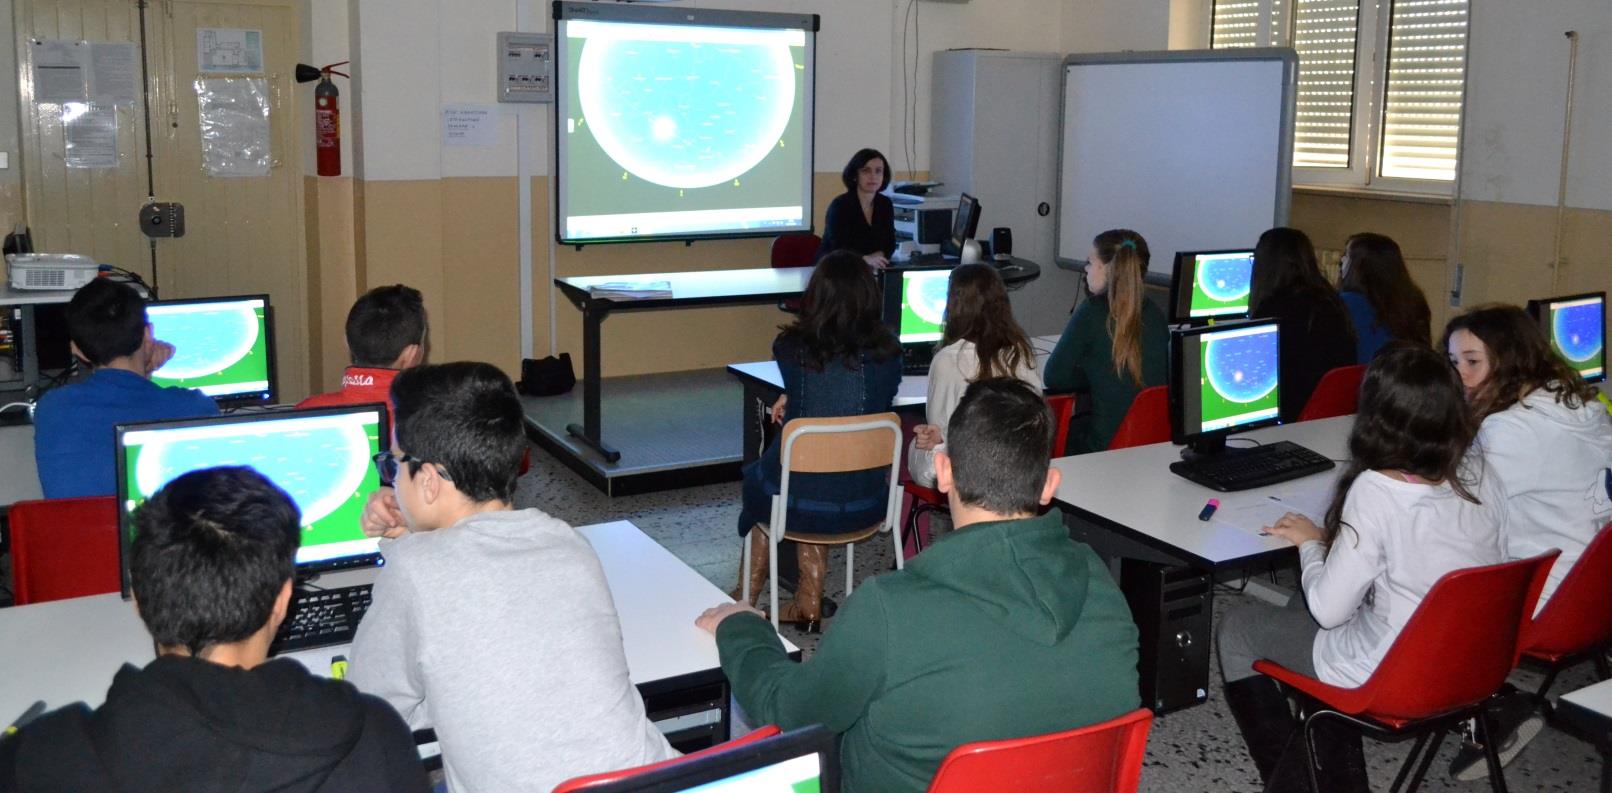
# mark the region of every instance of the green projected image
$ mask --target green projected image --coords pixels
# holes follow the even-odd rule
[[[289,494],[300,510],[303,526],[299,563],[372,551],[373,541],[364,537],[359,524],[366,498],[381,485],[371,457],[382,448],[379,414],[371,412],[131,431],[124,434],[125,510],[131,513],[166,483],[187,472],[217,466],[245,466],[253,468]]]
[[[153,336],[174,346],[175,355],[151,376],[151,381],[159,385],[194,388],[210,396],[249,393],[268,389],[269,369],[266,312],[261,300],[228,303],[166,306],[158,304],[148,309]]]
[[[684,789],[684,793],[818,793],[821,789],[821,767],[816,754],[794,758],[759,769],[736,774],[725,779]]]
[[[1222,334],[1205,334],[1200,337],[1200,415],[1203,431],[1228,428],[1277,415],[1279,406],[1277,333],[1272,326],[1254,332],[1234,331]]]
[[[908,272],[902,274],[902,292],[900,322],[898,333],[899,340],[904,343],[935,341],[942,339],[949,282],[949,270]]]
[[[1251,281],[1252,255],[1245,253],[1228,254],[1204,254],[1196,257],[1189,310],[1189,316],[1194,318],[1247,313]]]

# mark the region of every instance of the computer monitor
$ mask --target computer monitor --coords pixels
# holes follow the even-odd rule
[[[1176,254],[1171,287],[1172,323],[1202,323],[1215,319],[1234,319],[1248,315],[1253,259],[1252,249],[1180,252]]]
[[[950,236],[942,242],[942,254],[952,256],[960,256],[965,242],[974,238],[977,232],[981,208],[977,199],[966,193],[960,195],[957,211],[954,215],[952,228]]]
[[[909,374],[923,374],[943,333],[950,274],[954,265],[946,264],[935,266],[892,267],[883,270],[883,317],[885,323],[897,336],[902,348],[904,371]]]
[[[276,398],[275,367],[272,317],[267,294],[151,302],[146,309],[154,337],[175,345],[175,356],[152,374],[151,380],[160,385],[193,388],[225,404],[273,404]]]
[[[682,761],[666,767],[588,789],[593,793],[782,793],[839,793],[838,735],[819,725],[808,727],[695,759]]]
[[[1274,320],[1256,320],[1203,327],[1172,330],[1169,393],[1174,443],[1188,445],[1190,453],[1209,454],[1223,452],[1227,435],[1279,422],[1279,323]]]
[[[133,533],[132,516],[136,509],[165,484],[190,471],[225,465],[251,467],[288,493],[301,511],[302,533],[296,561],[299,574],[379,564],[378,540],[364,536],[359,523],[367,498],[381,486],[372,457],[390,444],[386,407],[377,403],[334,407],[235,414],[210,418],[122,424],[115,428],[116,479],[120,521],[123,593],[129,596],[129,544]]]
[[[1598,383],[1606,381],[1605,318],[1605,292],[1601,292],[1529,301],[1527,310],[1536,319],[1554,351],[1559,355],[1589,383]]]

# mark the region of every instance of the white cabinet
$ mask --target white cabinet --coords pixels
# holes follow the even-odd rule
[[[1062,55],[986,50],[955,50],[936,52],[933,71],[930,164],[931,178],[945,184],[938,189],[946,194],[969,193],[982,203],[978,237],[986,240],[995,226],[1012,229],[1014,254],[1041,265],[1041,278],[1011,293],[1016,318],[1031,336],[1061,333],[1078,293],[1081,274],[1057,268],[1054,263],[1057,189],[1057,151],[1060,128]]]

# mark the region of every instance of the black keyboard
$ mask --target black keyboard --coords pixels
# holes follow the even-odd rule
[[[287,619],[282,624],[271,646],[271,655],[310,648],[351,643],[358,624],[370,605],[372,597],[372,585],[365,584],[350,587],[316,590],[298,590],[293,598]]]
[[[1171,463],[1170,471],[1196,483],[1223,492],[1240,491],[1292,480],[1335,468],[1333,461],[1309,449],[1286,440],[1249,448],[1229,448],[1224,452]]]

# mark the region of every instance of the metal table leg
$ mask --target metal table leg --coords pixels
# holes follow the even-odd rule
[[[574,423],[567,425],[567,433],[585,446],[599,453],[607,462],[617,463],[621,456],[619,451],[603,443],[601,420],[601,324],[608,315],[608,301],[589,300],[585,301],[580,307],[583,313],[583,390],[584,412],[583,423],[578,425]]]

